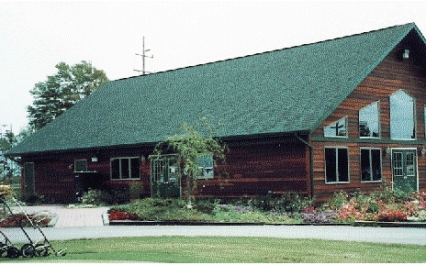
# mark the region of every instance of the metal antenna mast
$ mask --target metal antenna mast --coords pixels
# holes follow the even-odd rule
[[[143,36],[142,49],[142,54],[140,54],[136,53],[137,56],[141,56],[142,60],[142,70],[135,69],[133,70],[141,73],[141,75],[145,75],[146,74],[145,69],[145,58],[154,58],[154,56],[153,55],[149,56],[145,55],[147,54],[145,53],[150,51],[150,49],[145,49],[145,39]]]

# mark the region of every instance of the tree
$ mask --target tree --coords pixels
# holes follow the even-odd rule
[[[93,91],[107,83],[108,79],[104,71],[96,69],[92,64],[85,61],[71,66],[63,62],[61,62],[55,66],[59,70],[56,74],[48,77],[45,82],[36,83],[34,88],[30,92],[34,98],[33,105],[27,107],[28,116],[30,120],[29,125],[36,130],[40,129],[63,113],[81,99],[90,95]]]
[[[183,124],[179,133],[172,136],[168,136],[165,141],[159,142],[154,149],[154,154],[159,155],[167,153],[174,153],[178,155],[179,164],[181,165],[181,170],[186,178],[187,200],[188,207],[191,207],[191,191],[196,188],[197,175],[199,177],[200,169],[197,162],[200,155],[207,154],[212,155],[215,165],[217,161],[225,161],[225,152],[228,150],[226,145],[213,137],[213,131],[210,125],[206,123],[206,118],[202,118],[200,123],[195,126],[190,125],[186,123]],[[207,133],[207,136],[203,136],[198,130],[203,125],[206,130],[202,130]]]
[[[8,161],[4,155],[4,153],[12,148],[12,147],[16,142],[16,137],[12,131],[11,130],[7,130],[5,134],[0,134],[0,175],[4,175],[4,180],[6,180],[6,176],[7,177],[11,178],[13,174],[13,169],[16,168],[14,161]]]

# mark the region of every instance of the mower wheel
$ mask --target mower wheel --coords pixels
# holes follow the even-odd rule
[[[43,244],[40,243],[35,245],[35,255],[38,256],[48,256],[48,247],[44,244]]]
[[[31,258],[35,256],[36,254],[35,247],[31,244],[24,244],[21,248],[21,253],[24,258]]]
[[[7,251],[7,257],[10,258],[18,258],[21,254],[21,252],[17,247],[13,246],[9,246],[8,250]]]

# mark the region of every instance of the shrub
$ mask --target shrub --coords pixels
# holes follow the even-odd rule
[[[379,213],[377,219],[378,221],[389,222],[400,222],[407,221],[407,215],[404,211],[396,209],[389,209],[385,211]]]
[[[349,195],[345,192],[344,191],[340,191],[340,192],[334,194],[332,199],[328,200],[322,207],[324,209],[337,210],[348,202]]]
[[[109,211],[109,219],[110,221],[119,220],[137,220],[139,219],[137,215],[133,213],[127,212],[128,211],[111,210],[113,211]]]
[[[101,205],[102,203],[102,194],[101,190],[93,189],[91,189],[89,188],[88,192],[83,193],[82,199],[82,203],[84,204]]]
[[[106,185],[102,188],[101,199],[101,200],[109,204],[119,204],[128,203],[130,200],[130,189],[128,184],[117,184],[115,183],[110,185]]]
[[[248,201],[247,205],[252,207],[261,211],[289,212],[293,213],[295,212],[299,212],[303,209],[309,206],[313,205],[313,200],[315,199],[310,199],[306,197],[302,197],[299,193],[287,193],[279,197],[275,197],[270,194],[252,199]]]

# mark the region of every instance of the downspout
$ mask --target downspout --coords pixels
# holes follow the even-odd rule
[[[313,199],[315,194],[314,193],[314,174],[313,161],[314,157],[313,152],[313,146],[308,142],[303,139],[296,133],[294,133],[294,136],[303,143],[309,148],[309,153],[310,159],[309,163],[310,171],[310,198]]]

